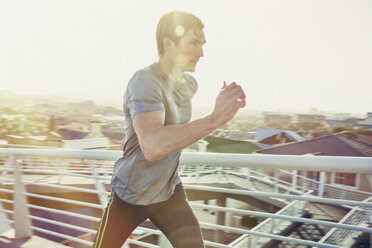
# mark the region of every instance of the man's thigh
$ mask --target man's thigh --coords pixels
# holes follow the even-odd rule
[[[100,225],[98,230],[93,248],[120,248],[135,228],[143,221],[147,218],[145,209],[140,206],[132,205],[127,203],[123,201],[114,193],[113,193],[101,219]]]
[[[174,247],[179,248],[204,248],[204,243],[199,223],[187,201],[182,185],[178,185],[175,192],[169,200],[151,206],[151,212],[149,218],[167,237]]]

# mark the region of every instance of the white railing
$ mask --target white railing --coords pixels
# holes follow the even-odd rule
[[[355,239],[359,237],[363,232],[359,232],[354,230],[342,229],[334,227],[318,242],[336,245],[341,245],[347,243],[349,243],[350,246],[353,245]],[[353,207],[349,213],[342,218],[339,222],[339,224],[345,224],[362,226],[371,227],[372,213],[372,208]],[[372,202],[372,197],[370,197],[362,202]]]
[[[285,220],[277,218],[279,214],[280,215],[298,217],[304,215],[305,202],[296,200],[290,204],[280,210],[275,214],[272,217],[268,218],[253,228],[252,231],[255,231],[267,233],[278,234],[292,224],[294,219],[292,218]],[[267,238],[258,238],[251,235],[247,235],[240,246],[238,242],[236,247],[253,247],[262,246],[271,240]],[[303,217],[298,219],[304,219]]]
[[[252,239],[253,236],[261,237],[254,245],[251,241],[250,247],[259,247],[259,240],[272,239],[319,247],[339,247],[327,242],[317,242],[280,236],[280,230],[292,222],[311,223],[331,227],[340,230],[346,230],[350,233],[372,233],[372,229],[368,227],[358,226],[365,221],[338,223],[300,218],[305,202],[320,202],[328,204],[354,206],[364,210],[372,207],[372,203],[367,201],[361,202],[357,200],[316,197],[302,194],[308,191],[307,187],[291,189],[291,184],[282,178],[285,172],[265,173],[269,167],[278,170],[289,170],[314,171],[318,169],[335,172],[351,172],[349,167],[353,167],[352,173],[365,173],[372,174],[372,158],[331,157],[278,156],[266,155],[214,154],[184,153],[181,157],[180,176],[185,177],[193,177],[196,182],[202,182],[202,178],[206,175],[213,175],[219,179],[229,176],[233,177],[241,176],[251,186],[253,180],[258,180],[264,176],[267,184],[274,189],[270,192],[259,192],[256,187],[248,190],[241,190],[185,184],[184,188],[215,192],[281,199],[291,202],[287,207],[274,214],[191,203],[192,207],[225,212],[230,212],[264,217],[268,218],[252,230],[207,223],[201,223],[202,227],[242,234],[239,241]],[[113,161],[121,156],[121,152],[101,151],[51,150],[25,149],[0,149],[0,172],[1,194],[14,194],[21,191],[21,197],[17,197],[13,200],[0,198],[1,203],[7,207],[1,211],[12,217],[6,222],[14,223],[18,214],[15,206],[12,211],[10,204],[19,205],[25,209],[36,209],[88,221],[99,222],[99,218],[79,213],[26,203],[27,197],[67,203],[102,210],[107,201],[108,193],[105,188],[110,179]],[[40,228],[32,224],[33,220],[47,223],[94,235],[96,231],[90,228],[36,216],[27,212],[22,215],[25,220],[29,220],[30,225],[23,225],[19,234],[28,235],[32,230],[90,246],[92,242],[79,238]],[[100,204],[48,196],[35,192],[31,193],[18,189],[23,183],[28,187],[34,186],[45,189],[55,188],[59,190],[76,191],[88,194],[97,194]],[[86,183],[93,185],[95,189],[83,188],[79,186],[63,185],[67,182],[81,182],[83,177]],[[237,241],[230,244],[222,244],[210,241],[205,241],[206,245],[214,247],[237,247]],[[147,247],[159,247],[159,246],[142,242],[131,238],[127,243],[134,243]],[[156,235],[163,235],[159,231],[140,227],[137,229]],[[21,183],[14,183],[17,173],[21,176]],[[367,196],[369,192],[356,192]],[[275,225],[281,220],[286,220],[281,222],[282,226]],[[14,190],[7,188],[14,185]]]

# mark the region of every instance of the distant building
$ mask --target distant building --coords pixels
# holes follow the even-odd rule
[[[8,145],[9,144],[18,145],[33,146],[58,147],[62,147],[63,143],[61,136],[57,133],[53,132],[49,132],[46,136],[28,136],[8,135],[6,137]]]
[[[64,141],[63,147],[65,148],[78,149],[108,149],[110,146],[110,141],[107,137],[106,138],[102,132],[101,127],[104,123],[97,121],[91,121],[90,124],[90,131],[83,139],[65,140]]]
[[[372,145],[368,145],[367,143],[363,143],[357,140],[344,135],[334,134],[335,135],[330,135],[294,143],[286,144],[266,149],[258,150],[257,153],[267,154],[304,155],[310,155],[308,154],[324,156],[347,156],[368,157],[372,157]],[[340,184],[366,191],[371,192],[372,188],[368,180],[367,175],[351,173],[327,173],[327,183],[334,184]],[[319,172],[303,172],[303,174],[315,180],[319,180],[320,174]]]
[[[56,122],[57,124],[57,133],[61,135],[63,140],[76,140],[85,138],[90,132],[90,129],[88,124],[72,121],[71,122],[67,122],[63,120],[58,120],[57,118]],[[63,123],[64,124],[59,124],[59,123]]]
[[[372,124],[359,124],[357,125],[363,128],[372,130]]]
[[[123,127],[119,127],[117,128],[103,128],[102,130],[102,134],[106,137],[110,139],[111,141],[118,142],[122,143],[124,141],[125,137],[125,130]]]
[[[75,140],[82,139],[88,135],[89,133],[90,132],[85,132],[68,129],[62,128],[57,130],[58,134],[60,134],[61,135],[63,140]]]
[[[368,112],[367,114],[367,118],[363,120],[358,121],[358,125],[362,126],[368,129],[372,129],[372,112]]]
[[[102,132],[101,129],[101,125],[102,127],[103,123],[98,121],[91,121],[90,123],[91,125],[89,134],[84,138],[90,139],[88,138],[103,138],[105,137]]]
[[[93,101],[86,101],[82,102],[75,102],[65,103],[64,106],[64,114],[75,120],[86,121],[90,121],[92,116],[95,113],[96,107]]]
[[[364,144],[372,146],[372,135],[360,134],[342,134],[342,136],[343,136],[350,139],[357,141]]]
[[[90,132],[90,128],[88,124],[78,122],[74,121],[72,121],[61,125],[57,125],[57,129],[63,129],[70,130],[74,131],[85,132],[85,133]]]
[[[323,115],[307,114],[299,114],[295,117],[297,117],[297,122],[301,120],[317,121],[321,121],[325,119],[325,116]]]
[[[297,140],[290,135],[285,132],[281,132],[277,133],[264,139],[257,141],[260,143],[271,145],[281,144],[285,143],[296,142]]]
[[[297,131],[296,133],[302,137],[306,139],[310,139],[326,136],[331,135],[329,134],[332,134],[327,131],[323,130],[318,130],[320,131]]]
[[[289,137],[290,137],[295,141],[301,141],[305,140],[304,138],[299,135],[295,132],[290,130],[285,130],[270,128],[257,128],[255,134],[255,136],[258,141],[263,140],[279,133],[284,133]]]
[[[292,116],[288,115],[275,113],[271,113],[265,112],[264,115],[264,121],[266,125],[275,127],[276,126],[286,126],[290,124],[292,120]]]
[[[330,133],[324,130],[319,131],[311,132],[310,135],[311,138],[317,138],[326,136],[330,135]]]
[[[16,144],[16,145],[20,144],[24,144],[26,140],[26,138],[22,136],[16,135],[6,135],[6,139],[8,144]]]

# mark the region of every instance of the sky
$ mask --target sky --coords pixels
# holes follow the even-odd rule
[[[306,112],[309,108],[346,113],[372,112],[372,0],[264,0],[260,1],[238,0],[194,0],[122,1],[70,0],[59,1],[41,0],[0,0],[0,90],[9,89],[18,93],[66,96],[92,100],[121,106],[123,95],[128,81],[137,70],[149,65],[158,59],[155,38],[156,25],[161,15],[172,10],[181,10],[193,13],[201,18],[205,26],[204,30],[207,42],[204,46],[204,57],[200,59],[193,76],[198,80],[199,89],[193,100],[194,106],[213,106],[223,81],[239,83],[247,93],[247,109],[286,109]]]

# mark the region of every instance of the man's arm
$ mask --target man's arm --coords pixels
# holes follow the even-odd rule
[[[239,109],[245,106],[245,95],[241,87],[233,83],[228,86],[224,85],[216,100],[216,103],[213,112],[209,115],[205,117],[185,124],[177,125],[178,124],[164,126],[165,115],[163,111],[155,111],[139,113],[133,118],[133,126],[138,138],[140,146],[147,160],[151,161],[161,159],[190,145],[209,134],[219,127],[223,125],[231,119]]]

